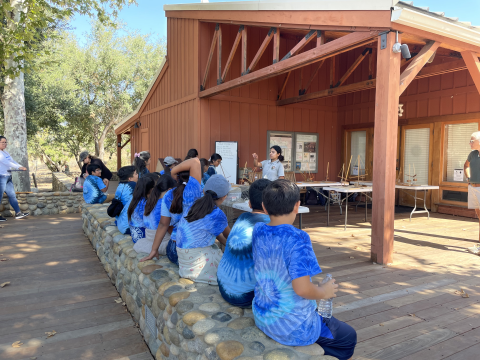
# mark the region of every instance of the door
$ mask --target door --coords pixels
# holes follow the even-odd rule
[[[398,179],[404,184],[421,185],[431,185],[431,179],[432,156],[433,134],[433,125],[412,125],[412,126],[402,126],[401,163]],[[399,204],[406,206],[414,206],[414,194],[416,193],[412,190],[399,190]],[[426,200],[427,209],[431,206],[431,191],[427,191]],[[423,198],[424,192],[417,192],[417,198]],[[423,201],[417,199],[417,206],[423,206]]]

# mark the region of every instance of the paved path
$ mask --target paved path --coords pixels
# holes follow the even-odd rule
[[[53,360],[96,359],[149,360],[153,359],[134,322],[124,306],[115,302],[119,295],[109,279],[81,228],[81,214],[30,217],[22,220],[9,220],[0,224],[0,259],[9,259],[0,263],[0,283],[11,282],[0,290],[0,359],[24,359]],[[11,347],[17,340],[24,344],[20,348]],[[47,338],[45,332],[57,331],[55,336]]]

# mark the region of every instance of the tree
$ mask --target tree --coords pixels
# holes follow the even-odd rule
[[[10,142],[9,151],[18,162],[28,167],[26,114],[25,105],[24,72],[29,70],[33,59],[43,52],[42,41],[51,36],[56,35],[47,31],[58,23],[67,19],[76,13],[95,16],[103,23],[109,23],[124,5],[132,3],[132,0],[1,0],[0,14],[2,23],[0,31],[0,75],[1,99],[4,115],[5,133]],[[26,191],[30,190],[29,172],[14,181],[19,191]]]

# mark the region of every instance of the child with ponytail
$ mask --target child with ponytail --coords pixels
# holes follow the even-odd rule
[[[151,154],[147,151],[142,151],[139,153],[135,153],[134,156],[134,160],[133,165],[134,165],[139,178],[143,177],[144,176],[149,173],[148,167],[150,164],[150,160]]]
[[[171,170],[171,176],[177,180],[177,186],[166,193],[163,198],[161,208],[161,216],[160,223],[157,229],[153,246],[149,255],[139,261],[144,261],[152,259],[159,256],[158,249],[167,231],[169,226],[174,226],[167,247],[167,256],[169,260],[178,265],[176,246],[177,226],[181,218],[186,215],[188,211],[196,199],[202,196],[201,184],[201,168],[199,158],[193,158],[183,162],[176,166]]]
[[[211,176],[206,183],[204,189],[204,196],[196,200],[186,216],[180,220],[177,233],[177,250],[179,265],[179,275],[194,281],[217,285],[217,269],[222,257],[222,252],[214,243],[217,238],[224,246],[230,230],[228,224],[227,217],[219,207],[224,202],[231,187],[227,180],[221,175],[216,174]]]

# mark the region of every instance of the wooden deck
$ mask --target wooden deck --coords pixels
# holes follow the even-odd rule
[[[456,359],[460,360],[477,359],[480,348],[480,258],[467,252],[466,248],[478,243],[478,220],[435,214],[428,221],[425,215],[418,215],[409,223],[407,213],[395,215],[395,252],[394,263],[388,267],[370,263],[370,223],[363,222],[364,211],[360,209],[357,214],[351,207],[347,231],[343,230],[344,217],[339,214],[338,208],[332,208],[331,226],[326,228],[326,214],[322,207],[311,207],[311,213],[303,217],[304,228],[311,236],[314,249],[324,273],[332,273],[341,287],[335,301],[334,316],[352,325],[358,331],[358,344],[354,359]],[[29,218],[17,221],[10,219],[0,229],[0,259],[9,258],[0,262],[0,283],[11,281],[10,285],[0,289],[0,359],[126,359],[152,359],[131,317],[122,305],[114,302],[118,296],[81,229],[80,215]],[[466,299],[454,292],[462,289],[470,296]],[[45,332],[57,331],[55,336],[47,339]],[[12,344],[18,340],[24,344],[19,348],[13,348]]]
[[[119,295],[107,276],[88,240],[83,234],[80,214],[32,217],[21,220],[10,219],[0,226],[0,259],[9,259],[0,263],[0,284],[9,281],[10,285],[0,288],[0,359],[27,359],[50,360],[97,359],[148,360],[153,359],[132,318],[124,306],[115,302]],[[11,347],[17,340],[24,344],[20,348]],[[48,338],[45,332],[57,331],[55,336]]]
[[[332,208],[331,227],[326,228],[326,214],[322,206],[311,207],[311,213],[303,217],[304,229],[310,234],[319,263],[324,273],[331,273],[340,285],[338,296],[334,301],[334,316],[352,325],[358,332],[358,344],[353,359],[380,359],[384,360],[407,359],[434,360],[438,359],[479,360],[480,354],[480,257],[467,252],[466,248],[478,244],[479,234],[478,220],[431,213],[431,219],[427,220],[426,214],[416,215],[410,223],[407,213],[396,214],[394,263],[389,266],[374,265],[370,260],[370,223],[364,223],[364,208],[355,213],[353,206],[349,211],[349,227],[344,231],[344,217],[339,215],[339,210]],[[462,289],[470,296],[466,299],[454,292]]]

